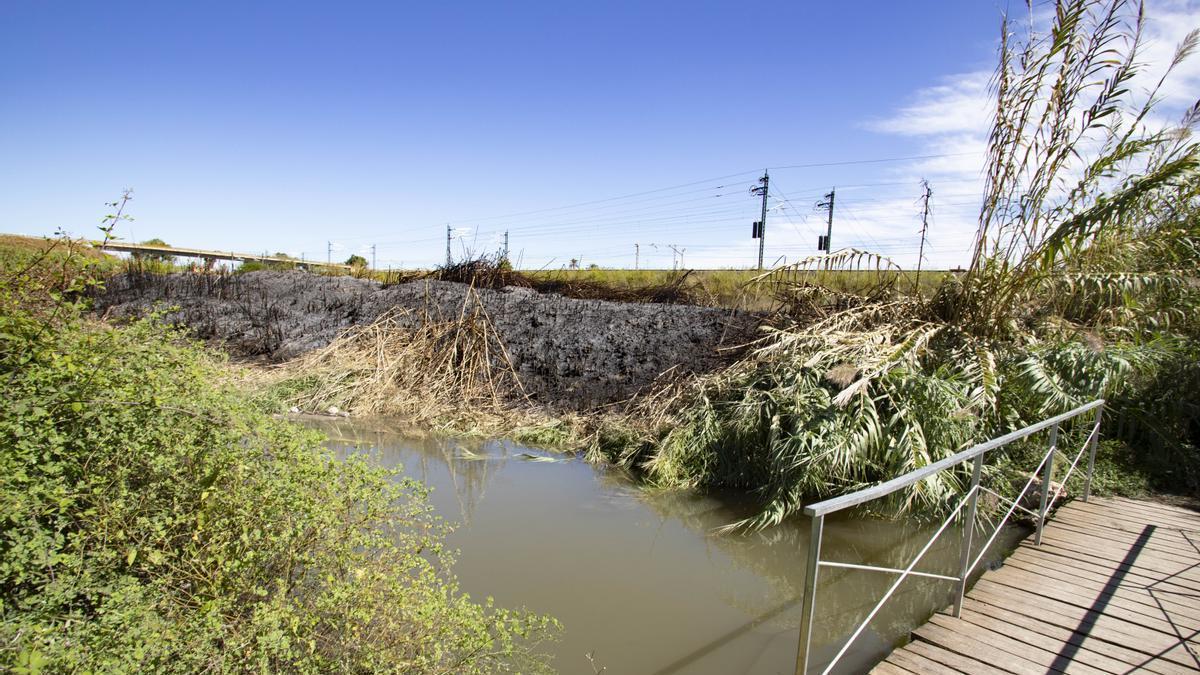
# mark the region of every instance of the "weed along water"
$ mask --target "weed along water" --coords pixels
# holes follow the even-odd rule
[[[461,551],[455,568],[464,589],[478,600],[491,595],[499,606],[527,608],[557,617],[564,627],[560,639],[545,647],[554,653],[553,665],[561,673],[717,674],[794,672],[808,530],[805,520],[792,519],[764,532],[722,535],[717,528],[747,516],[753,505],[683,491],[661,492],[637,487],[618,472],[503,441],[470,441],[406,436],[377,421],[311,421],[330,436],[329,446],[341,457],[365,452],[372,461],[424,481],[433,488],[431,502],[442,517],[459,525],[447,542]],[[904,567],[928,538],[931,527],[910,522],[844,518],[826,524],[824,556],[844,562]],[[815,664],[827,660],[892,581],[888,576],[852,570],[827,572],[819,589],[821,613],[814,632]],[[897,596],[858,641],[837,672],[860,672],[880,658],[949,598],[952,584],[917,579],[901,587]],[[918,569],[948,575],[959,563],[956,532],[949,532]],[[1016,529],[997,550],[1022,536]]]

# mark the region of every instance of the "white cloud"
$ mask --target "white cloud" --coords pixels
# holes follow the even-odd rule
[[[978,71],[944,77],[940,84],[919,90],[915,93],[911,102],[901,107],[889,117],[868,122],[865,126],[871,130],[884,133],[923,137],[951,135],[973,136],[982,129],[986,129],[990,116],[988,89],[991,73]]]
[[[1200,2],[1184,2],[1167,0],[1150,3],[1147,9],[1144,42],[1140,60],[1149,65],[1138,82],[1144,89],[1154,85],[1175,54],[1177,45],[1193,30],[1200,28]],[[1181,109],[1193,105],[1200,94],[1200,53],[1178,65],[1159,92],[1163,99],[1163,104],[1169,109]]]
[[[894,180],[917,185],[921,179],[928,180],[933,190],[931,221],[925,251],[924,267],[945,268],[967,264],[977,224],[977,204],[983,189],[982,170],[994,103],[989,90],[992,72],[980,70],[944,76],[937,84],[918,90],[890,116],[871,120],[863,126],[874,132],[914,138],[921,146],[912,154],[934,156],[895,167],[892,173]],[[856,216],[867,249],[884,251],[905,268],[916,268],[919,248],[919,207],[912,197],[892,200]],[[896,232],[896,215],[911,213],[912,232]],[[856,215],[851,207],[847,215],[853,219]]]

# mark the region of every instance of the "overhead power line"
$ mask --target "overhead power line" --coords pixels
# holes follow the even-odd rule
[[[832,162],[813,163],[768,167],[769,170],[778,170],[808,168],[816,168],[837,166],[912,161],[927,159],[933,159],[974,155],[981,155],[977,152],[963,152],[961,153],[950,153],[914,156],[885,158],[851,160]]]

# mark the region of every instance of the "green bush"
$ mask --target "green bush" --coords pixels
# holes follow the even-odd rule
[[[353,460],[337,461],[323,449],[320,435],[255,411],[241,394],[220,388],[216,358],[149,320],[120,328],[92,323],[58,290],[37,297],[56,304],[53,311],[35,311],[29,299],[36,285],[29,277],[0,276],[0,370],[7,392],[0,404],[0,670],[71,672],[499,672],[545,666],[532,650],[554,621],[477,603],[458,590],[442,540],[446,528],[432,513],[422,485]]]

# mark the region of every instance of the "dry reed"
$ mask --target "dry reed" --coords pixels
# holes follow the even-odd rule
[[[525,415],[518,403],[527,398],[510,356],[473,288],[456,315],[448,317],[431,312],[428,305],[419,311],[392,309],[370,324],[347,331],[328,346],[282,366],[275,381],[303,381],[309,383],[291,398],[289,402],[305,411],[325,411],[330,405],[359,414],[400,416],[417,423],[443,424],[446,420],[480,416],[511,421]]]

